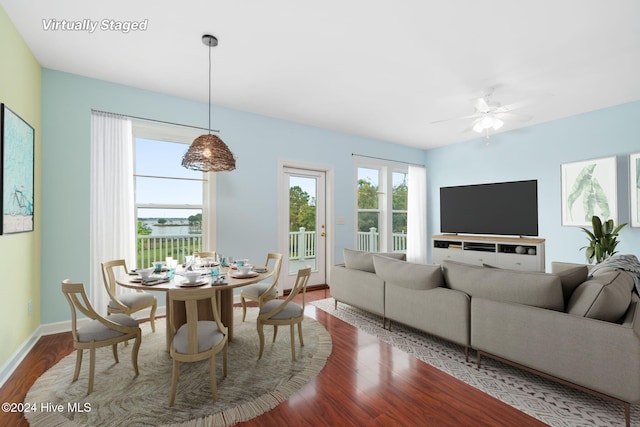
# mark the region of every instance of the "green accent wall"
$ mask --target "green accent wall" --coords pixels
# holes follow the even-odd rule
[[[35,331],[40,324],[40,265],[41,209],[40,163],[41,155],[41,67],[7,15],[4,9],[0,6],[0,55],[3,59],[0,69],[0,102],[4,103],[35,129],[35,214],[34,232],[4,235],[0,236],[0,255],[3,277],[0,283],[0,311],[3,320],[0,324],[0,366],[5,364]],[[27,311],[31,302],[32,312]]]

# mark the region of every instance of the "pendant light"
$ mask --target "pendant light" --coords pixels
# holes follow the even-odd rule
[[[208,134],[201,135],[194,140],[185,154],[182,160],[182,166],[189,169],[205,172],[232,171],[236,168],[236,165],[234,156],[225,143],[216,135],[211,134],[211,48],[217,46],[218,42],[217,38],[211,35],[206,34],[202,36],[202,42],[209,47],[209,119]]]

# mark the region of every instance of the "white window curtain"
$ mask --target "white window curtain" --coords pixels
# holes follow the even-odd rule
[[[407,261],[418,263],[426,263],[427,238],[426,221],[426,170],[424,167],[409,165],[408,172],[408,207],[407,242]]]
[[[91,125],[91,185],[90,242],[90,300],[95,309],[101,314],[105,315],[109,298],[104,286],[100,263],[115,259],[125,259],[128,267],[132,269],[135,265],[135,249],[136,233],[134,192],[133,137],[131,120],[125,117],[104,113],[92,112]],[[125,292],[121,288],[118,292]]]

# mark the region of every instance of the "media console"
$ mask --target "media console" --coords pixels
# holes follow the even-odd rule
[[[544,239],[538,238],[479,236],[469,236],[450,234],[432,235],[432,263],[439,264],[444,260],[452,260],[477,265],[488,265],[500,268],[528,271],[545,271]]]

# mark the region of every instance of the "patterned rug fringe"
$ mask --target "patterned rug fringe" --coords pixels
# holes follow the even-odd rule
[[[62,403],[87,401],[91,403],[94,414],[31,413],[25,415],[32,426],[116,426],[125,416],[128,425],[163,425],[169,427],[227,427],[256,417],[272,409],[289,398],[322,370],[332,350],[331,336],[319,322],[307,317],[303,324],[305,347],[296,346],[297,362],[290,362],[290,344],[287,334],[282,334],[275,342],[265,347],[265,356],[257,362],[258,342],[255,326],[256,308],[249,308],[246,322],[240,322],[241,310],[235,310],[236,335],[229,351],[229,372],[227,378],[218,377],[218,402],[211,402],[211,391],[208,382],[208,362],[182,364],[175,405],[169,409],[168,400],[171,359],[162,349],[164,345],[164,322],[156,322],[157,332],[151,333],[148,323],[142,324],[143,338],[139,356],[140,376],[134,377],[130,363],[131,346],[119,348],[120,364],[114,364],[110,347],[96,351],[96,370],[94,392],[86,397],[89,356],[85,354],[79,381],[71,383],[75,362],[75,352],[68,356],[38,379],[25,398],[25,402],[38,405],[42,402]],[[263,384],[252,397],[246,397],[246,384]],[[232,359],[232,349],[247,359]],[[253,370],[262,375],[259,382],[253,380]],[[122,391],[141,394],[123,396]],[[118,401],[134,407],[120,407]],[[265,368],[274,373],[267,378]],[[113,387],[108,386],[111,379],[116,381]],[[219,359],[216,369],[221,369],[222,363]],[[220,403],[223,398],[232,403]],[[232,370],[232,363],[236,363],[236,369]],[[291,376],[282,378],[283,372]],[[242,330],[247,331],[242,339]]]

